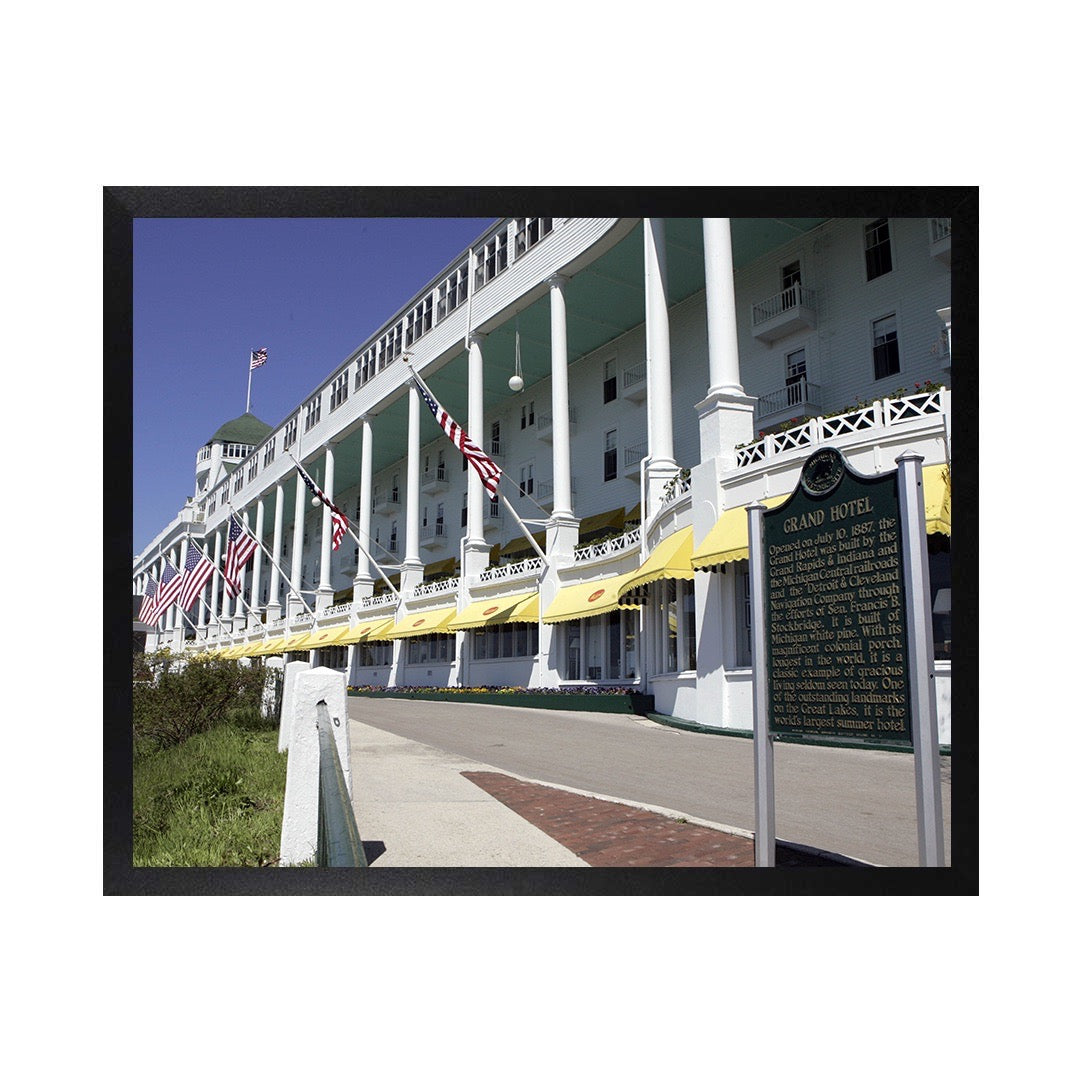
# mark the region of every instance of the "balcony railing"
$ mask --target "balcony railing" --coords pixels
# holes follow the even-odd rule
[[[507,565],[490,568],[480,573],[478,580],[481,584],[491,582],[538,576],[543,568],[543,561],[538,558],[531,558]]]
[[[457,593],[460,583],[460,577],[454,577],[447,579],[424,583],[416,587],[412,592],[410,598],[417,599],[424,597],[437,595]]]
[[[622,396],[631,400],[640,400],[647,394],[647,387],[646,363],[643,361],[624,370],[622,374]]]
[[[787,451],[813,446],[844,435],[891,427],[930,416],[948,413],[947,389],[940,389],[928,393],[914,394],[899,398],[886,398],[838,415],[825,417],[813,417],[808,422],[762,438],[736,449],[736,467],[739,468],[767,460]]]
[[[596,561],[629,551],[633,548],[641,545],[641,530],[640,526],[635,529],[617,536],[609,538],[595,544],[575,550],[574,555],[574,563],[586,563]]]
[[[755,337],[765,341],[774,341],[798,329],[811,328],[816,324],[816,303],[813,291],[796,282],[792,286],[765,300],[753,305],[752,314],[752,330]]]
[[[951,218],[930,218],[931,241],[936,243],[951,236]]]
[[[767,416],[807,406],[811,406],[820,409],[821,399],[821,389],[818,385],[809,383],[804,377],[777,390],[759,396],[756,408],[759,421]]]
[[[537,414],[536,430],[538,439],[550,442],[553,436],[553,417],[551,412]],[[568,410],[569,426],[572,434],[576,426],[577,418],[576,407],[570,406]]]
[[[446,534],[445,523],[441,522],[437,522],[426,526],[422,526],[420,532],[420,542],[422,546],[428,547],[435,546],[442,542]]]
[[[553,481],[539,481],[537,484],[537,496],[536,500],[539,505],[544,506],[552,504],[554,496],[553,494],[554,486]],[[570,488],[571,494],[576,494],[578,489],[577,478],[572,476],[570,484]]]
[[[361,598],[357,605],[358,609],[367,610],[374,608],[396,605],[397,601],[397,597],[392,593],[388,591],[377,595]]]

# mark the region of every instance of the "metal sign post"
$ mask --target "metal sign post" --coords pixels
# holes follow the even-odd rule
[[[764,583],[764,552],[762,526],[763,504],[755,502],[747,507],[748,518],[753,688],[753,724],[755,795],[755,866],[762,867],[775,867],[775,813],[773,751],[773,739],[769,723],[769,712]]]
[[[945,867],[941,785],[928,559],[924,539],[925,502],[922,481],[922,457],[909,450],[896,459],[901,532],[907,581],[905,613],[909,646],[909,667],[912,737],[915,760],[918,841],[920,866]]]

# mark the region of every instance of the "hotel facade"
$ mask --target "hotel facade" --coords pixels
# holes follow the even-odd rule
[[[951,222],[943,217],[770,219],[509,218],[492,226],[372,333],[275,427],[247,414],[224,424],[195,455],[194,495],[133,562],[133,593],[139,597],[167,562],[182,568],[190,543],[200,544],[218,567],[185,621],[175,606],[147,631],[146,649],[209,650],[277,665],[291,656],[345,671],[349,685],[413,687],[622,687],[653,695],[656,712],[707,726],[746,731],[752,729],[747,504],[778,505],[794,490],[804,461],[821,445],[833,446],[863,475],[892,471],[901,452],[914,451],[923,459],[940,742],[951,744]],[[434,420],[410,378],[410,365],[503,472],[495,500]],[[240,516],[263,542],[244,571],[242,597],[229,598],[221,581],[230,511]],[[348,517],[366,552],[349,536],[333,551],[330,514],[298,479],[297,460]]]

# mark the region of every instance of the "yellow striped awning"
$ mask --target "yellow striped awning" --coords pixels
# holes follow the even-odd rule
[[[504,544],[501,550],[500,558],[523,551],[528,551],[530,557],[535,557],[535,551],[525,536],[519,536]],[[546,531],[531,534],[541,550],[545,551]]]
[[[526,592],[474,602],[448,624],[448,630],[462,630],[514,622],[537,622],[539,617],[539,596],[537,592]]]
[[[347,630],[346,634],[340,639],[339,644],[361,643],[388,640],[385,633],[393,627],[395,619],[391,616],[384,616],[362,622]]]
[[[275,643],[283,641],[283,637],[270,637],[262,640],[255,645],[249,655],[256,656],[260,656],[267,655],[275,651]]]
[[[627,573],[593,581],[563,586],[543,614],[544,623],[551,623],[580,618],[587,618],[606,613],[620,607],[630,607],[635,606],[620,602],[620,595],[631,574]]]
[[[219,658],[224,659],[234,659],[239,656],[239,652],[243,646],[239,645],[231,645],[219,653]]]
[[[579,525],[579,538],[607,529],[617,529],[622,527],[625,521],[625,510],[620,507],[613,510],[589,516],[582,519]]]
[[[659,544],[637,570],[628,573],[626,582],[620,591],[620,595],[624,595],[628,592],[662,578],[693,579],[694,571],[690,562],[693,549],[693,526],[688,526],[667,537]]]
[[[923,468],[923,482],[926,524],[926,533],[938,533],[951,536],[951,484],[947,478],[948,472],[946,465],[936,465]]]
[[[385,638],[391,640],[425,635],[431,633],[454,633],[446,626],[457,614],[456,607],[444,607],[407,615],[404,619],[398,621],[391,630],[385,633]]]
[[[305,635],[299,646],[304,649],[312,649],[339,643],[341,638],[348,632],[348,624],[341,626],[319,629],[314,629]]]

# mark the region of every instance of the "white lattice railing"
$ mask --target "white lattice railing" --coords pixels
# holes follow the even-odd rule
[[[329,607],[320,612],[320,618],[330,617],[350,613],[354,604],[351,601]]]
[[[646,366],[645,362],[641,362],[626,369],[623,373],[622,385],[624,392],[646,382]]]
[[[736,467],[743,467],[772,458],[787,451],[817,445],[828,440],[849,434],[887,428],[926,417],[946,414],[948,407],[944,388],[927,393],[914,394],[899,398],[886,398],[836,416],[812,418],[805,423],[762,438],[736,450]]]
[[[357,605],[359,609],[365,610],[380,607],[394,605],[397,603],[397,598],[391,593],[384,593],[384,594],[362,598]]]
[[[691,486],[691,479],[689,473],[677,475],[665,486],[661,500],[659,505],[664,506],[679,499],[684,495],[690,492]]]
[[[460,582],[459,576],[448,579],[425,583],[415,588],[410,595],[412,599],[457,592]]]
[[[759,419],[772,414],[805,405],[810,405],[820,408],[821,394],[819,386],[808,382],[804,377],[796,382],[760,396],[756,406],[756,413]]]
[[[293,629],[312,625],[314,621],[314,616],[311,614],[305,614],[298,616],[293,619],[291,624]]]
[[[641,530],[640,526],[631,531],[574,551],[574,563],[586,563],[606,558],[629,550],[641,544]]]
[[[479,582],[484,583],[536,576],[540,574],[544,562],[539,558],[532,558],[508,565],[488,568],[479,575]]]
[[[288,623],[288,617],[280,617],[267,624],[267,629],[276,629],[285,627]]]

